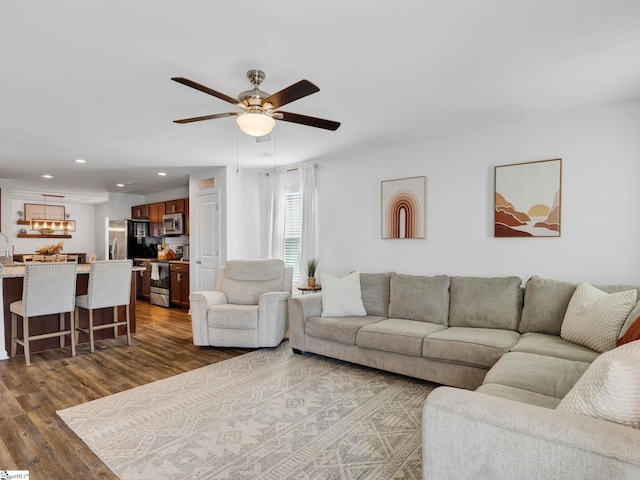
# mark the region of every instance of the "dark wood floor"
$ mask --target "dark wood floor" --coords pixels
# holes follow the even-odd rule
[[[197,347],[192,344],[191,323],[186,310],[158,307],[139,300],[136,307],[137,320],[137,332],[133,337],[132,346],[126,346],[125,337],[100,341],[96,345],[96,353],[91,355],[87,345],[80,345],[75,358],[70,357],[70,347],[33,354],[31,367],[26,367],[22,356],[0,362],[0,470],[29,470],[31,480],[117,478],[67,426],[57,415],[56,411],[224,360],[248,352],[243,349],[222,349],[210,347]]]

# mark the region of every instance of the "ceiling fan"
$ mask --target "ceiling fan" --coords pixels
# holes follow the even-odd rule
[[[282,106],[319,91],[318,87],[309,81],[304,79],[274,94],[270,94],[260,90],[259,86],[265,78],[265,72],[256,69],[247,71],[247,76],[254,88],[238,94],[237,99],[183,77],[173,77],[172,80],[216,97],[239,107],[243,111],[237,112],[229,112],[177,120],[173,122],[181,124],[233,116],[237,116],[237,123],[242,131],[254,137],[261,137],[269,134],[275,125],[275,120],[279,120],[319,128],[335,131],[339,128],[340,122],[333,121],[279,110]]]

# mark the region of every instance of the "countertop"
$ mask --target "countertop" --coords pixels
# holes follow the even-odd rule
[[[134,262],[137,261],[160,261],[172,263],[182,264],[186,264],[186,265],[190,264],[190,260],[170,260],[166,259],[150,258],[133,258]]]
[[[25,273],[25,268],[23,264],[22,266],[4,267],[0,272],[0,278],[7,278],[24,277]],[[77,267],[77,274],[88,274],[90,270],[90,264],[78,264]],[[132,268],[132,271],[143,271],[146,269],[143,267],[134,265]]]

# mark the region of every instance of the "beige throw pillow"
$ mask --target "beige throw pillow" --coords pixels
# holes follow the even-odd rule
[[[633,427],[640,428],[640,367],[640,342],[632,342],[600,355],[592,364],[559,404],[557,410],[585,415]]]
[[[321,272],[322,298],[322,317],[359,316],[363,316],[367,315],[361,296],[360,275],[358,272],[354,272],[340,279],[328,273]]]
[[[601,353],[614,348],[621,328],[636,302],[637,291],[631,290],[609,294],[584,282],[578,285],[568,305],[561,328],[561,338],[570,342],[590,348]]]

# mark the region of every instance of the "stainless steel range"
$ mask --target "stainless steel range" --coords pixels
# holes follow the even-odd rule
[[[150,303],[156,305],[167,307],[170,307],[170,286],[171,282],[170,271],[170,264],[168,261],[154,260],[150,262],[151,273],[150,278],[151,282],[150,291]]]

